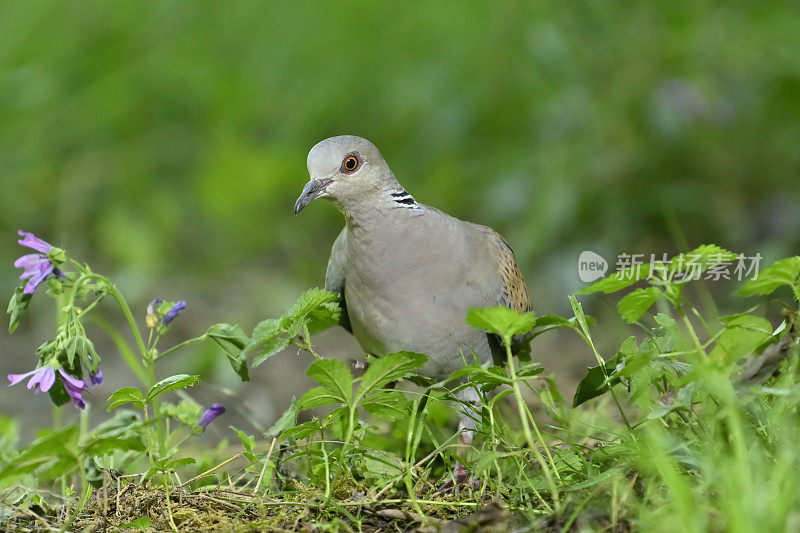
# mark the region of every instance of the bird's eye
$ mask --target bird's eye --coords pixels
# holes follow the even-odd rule
[[[351,173],[357,169],[360,163],[359,158],[355,155],[348,155],[344,160],[342,164],[342,170],[347,173]]]

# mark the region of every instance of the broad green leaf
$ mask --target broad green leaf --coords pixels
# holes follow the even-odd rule
[[[166,402],[161,402],[159,405],[160,414],[178,421],[185,426],[192,428],[196,426],[201,415],[202,417],[203,407],[192,401],[185,401],[185,400],[176,405]]]
[[[56,379],[55,383],[48,392],[48,396],[54,405],[61,406],[71,401],[71,398],[64,387],[62,382],[60,379]]]
[[[755,352],[758,347],[772,335],[773,330],[770,322],[765,319],[751,315],[734,315],[736,316],[720,318],[725,328],[709,355],[713,359],[735,362]]]
[[[399,476],[405,471],[405,467],[402,461],[393,453],[367,449],[363,455],[364,467],[364,474],[370,479],[378,483],[385,482]]]
[[[190,387],[198,383],[200,379],[198,375],[177,374],[164,379],[154,385],[147,393],[145,397],[145,401],[148,405],[160,395],[168,392]]]
[[[232,367],[244,382],[249,380],[247,365],[247,358],[244,350],[248,345],[250,340],[239,325],[235,325],[222,323],[211,326],[206,332],[206,336],[215,342],[225,352]]]
[[[586,376],[579,383],[573,398],[573,408],[601,395],[608,391],[610,387],[620,382],[618,377],[612,377],[614,369],[620,360],[619,356],[615,355],[606,361],[604,365],[600,365],[588,368]],[[608,374],[609,382],[605,381]]]
[[[637,353],[636,337],[630,336],[621,345],[618,353],[604,363],[605,364],[589,368],[586,375],[579,384],[573,398],[573,408],[603,394],[608,391],[610,387],[620,382],[617,376],[617,367],[628,358]],[[608,375],[609,381],[605,380]]]
[[[145,447],[140,438],[134,437],[103,437],[92,439],[89,443],[80,448],[81,455],[92,456],[102,456],[109,455],[116,451],[137,451],[141,452],[145,451]]]
[[[327,304],[338,302],[339,297],[337,293],[317,288],[313,288],[306,291],[297,301],[286,315],[295,319],[301,319],[306,317],[314,311]]]
[[[482,392],[487,393],[494,390],[499,386],[512,383],[505,368],[501,366],[490,366],[485,368],[481,366],[480,370],[470,375],[470,381],[472,384],[479,385]]]
[[[196,459],[189,457],[184,457],[167,462],[164,469],[173,469],[180,466],[184,466],[194,464],[196,463]]]
[[[11,298],[6,312],[10,315],[9,328],[9,334],[12,334],[17,328],[22,317],[27,309],[31,299],[31,295],[27,295],[23,294],[24,284],[16,288]]]
[[[130,403],[135,408],[140,410],[144,409],[145,401],[141,391],[137,388],[133,387],[123,387],[112,394],[108,399],[109,405],[106,412],[109,412],[116,408]]]
[[[347,399],[338,395],[327,387],[321,386],[312,388],[302,395],[298,403],[298,409],[308,409],[325,406],[345,403]]]
[[[406,351],[402,351],[381,357],[371,362],[369,367],[362,378],[357,393],[357,399],[362,398],[375,390],[379,389],[392,382],[402,378],[410,373],[415,369],[421,367],[427,360],[426,355]]]
[[[630,267],[623,270],[619,270],[612,274],[582,289],[576,291],[576,294],[589,294],[597,292],[602,292],[606,294],[613,293],[631,286],[637,282],[650,276],[651,267],[650,262]]]
[[[633,323],[639,320],[644,313],[653,305],[661,294],[661,290],[656,287],[649,287],[637,289],[629,293],[618,302],[617,307],[620,316],[629,323]]]
[[[526,333],[532,329],[536,324],[536,317],[533,312],[523,313],[519,313],[513,310],[503,306],[498,306],[491,308],[471,308],[468,313],[466,319],[466,323],[471,326],[484,331],[497,334],[507,340],[516,335]]]
[[[371,396],[371,401],[365,401],[362,405],[365,411],[379,418],[386,419],[393,421],[399,419],[409,416],[409,407],[411,403],[402,393],[396,392]]]
[[[307,327],[312,334],[329,328],[339,323],[341,312],[338,303],[339,297],[337,293],[317,288],[313,288],[305,292],[292,307],[287,316],[297,323],[300,329]]]
[[[283,433],[284,437],[298,440],[306,438],[320,431],[321,429],[320,423],[318,419],[313,419],[302,424],[285,429]]]
[[[298,401],[293,397],[289,407],[283,414],[264,434],[265,438],[277,437],[277,436],[290,427],[294,426],[300,409],[298,405]]]
[[[259,366],[264,362],[290,345],[291,338],[283,336],[276,336],[265,340],[258,356],[253,359],[252,368],[255,368]]]
[[[791,287],[796,287],[800,276],[800,256],[795,256],[777,261],[774,264],[758,273],[758,278],[746,281],[736,293],[741,296],[764,295],[770,294],[779,288],[780,286],[787,285]]]
[[[335,395],[343,399],[343,403],[349,403],[353,397],[353,378],[346,364],[341,361],[333,359],[322,359],[312,363],[306,373],[308,377],[326,387]]]
[[[712,244],[705,244],[687,253],[682,253],[672,258],[670,265],[670,275],[680,274],[685,278],[692,279],[697,279],[712,266],[723,263],[734,261],[739,255]],[[678,281],[684,278],[678,277]]]

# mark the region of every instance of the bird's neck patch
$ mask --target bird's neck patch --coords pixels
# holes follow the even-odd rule
[[[392,207],[411,209],[420,209],[419,205],[409,193],[401,188],[399,189],[394,189],[387,191]]]

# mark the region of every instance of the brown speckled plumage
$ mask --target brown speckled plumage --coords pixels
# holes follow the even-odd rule
[[[502,236],[487,226],[486,231],[491,239],[496,243],[498,265],[497,271],[502,281],[502,292],[499,304],[522,313],[532,311],[533,307],[529,291],[510,245]]]

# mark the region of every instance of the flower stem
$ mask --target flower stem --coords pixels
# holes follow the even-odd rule
[[[157,361],[166,355],[170,353],[180,349],[188,345],[201,341],[206,340],[207,338],[206,333],[202,335],[182,342],[158,354],[153,357],[153,362]]]

